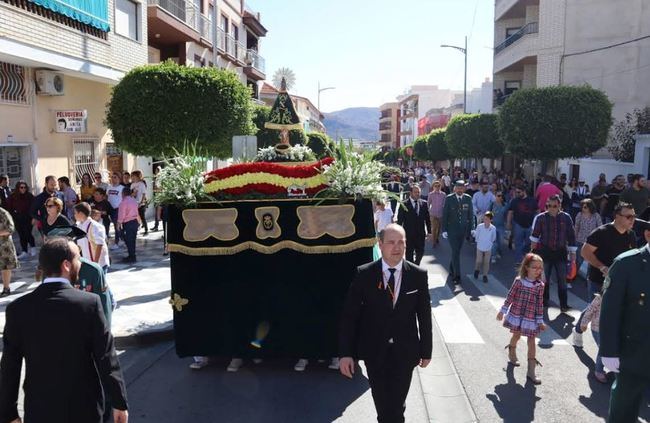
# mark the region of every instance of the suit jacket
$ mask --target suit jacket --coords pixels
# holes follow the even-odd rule
[[[645,246],[643,248],[630,250],[618,256],[614,261],[609,271],[602,302],[600,320],[600,335],[601,339],[600,352],[603,357],[620,357],[620,370],[634,372],[650,379],[650,366],[647,365],[650,355],[650,281],[648,276],[650,272],[650,253]]]
[[[451,234],[461,235],[465,236],[469,234],[474,225],[474,220],[472,199],[469,195],[464,194],[459,202],[455,193],[452,193],[446,197],[441,222],[442,232],[447,232]]]
[[[405,210],[402,208],[399,209],[397,223],[403,226],[406,233],[406,237],[407,243],[419,243],[424,242],[427,233],[431,233],[431,224],[427,202],[419,198],[417,201],[419,205],[419,213],[416,214],[416,211],[412,204],[411,198],[409,196],[404,202]]]
[[[127,410],[126,391],[111,334],[107,326],[98,295],[76,290],[67,282],[40,284],[33,292],[13,301],[6,309],[6,321],[3,338],[4,348],[0,366],[0,423],[10,422],[18,417],[17,403],[22,361],[26,361],[26,375],[24,383],[24,421],[36,423],[48,422],[85,423],[100,423],[104,405],[103,386],[109,392],[113,408]]]
[[[394,308],[390,298],[383,286],[382,259],[359,267],[357,275],[350,288],[343,309],[339,342],[339,352],[341,357],[353,357],[369,361],[381,362],[389,347],[389,339],[393,338],[397,356],[404,357],[404,363],[412,367],[418,364],[420,359],[430,359],[432,352],[432,331],[431,308],[427,272],[413,263],[403,261],[401,285],[397,301]]]

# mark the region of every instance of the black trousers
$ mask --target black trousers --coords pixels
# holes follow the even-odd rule
[[[35,247],[35,242],[34,238],[32,234],[32,230],[31,217],[26,214],[20,214],[15,216],[15,222],[16,230],[18,234],[20,242],[21,247],[24,252],[28,252],[28,246]]]
[[[404,357],[399,357],[392,346],[389,348],[385,358],[377,361],[365,361],[367,371],[373,399],[378,416],[377,419],[379,423],[402,423],[405,421],[404,416],[406,398],[410,387],[414,366],[404,362]]]
[[[644,393],[650,385],[650,379],[629,370],[623,370],[616,375],[616,379],[612,386],[610,397],[608,423],[633,423],[637,422],[640,408]]]
[[[406,256],[406,260],[414,263],[420,265],[424,252],[424,239],[420,240],[412,241],[407,239],[405,252]]]

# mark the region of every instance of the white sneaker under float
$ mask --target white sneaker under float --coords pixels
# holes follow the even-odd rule
[[[208,357],[200,356],[195,356],[193,357],[194,361],[189,365],[190,369],[197,370],[199,370],[205,367],[209,364],[209,359]]]
[[[578,348],[583,348],[583,334],[578,332],[577,332],[574,327],[572,339],[573,346],[577,347]]]
[[[309,362],[309,360],[307,359],[299,359],[297,363],[295,364],[294,369],[296,371],[300,372],[305,371],[306,368]]]
[[[226,370],[229,372],[237,372],[243,364],[243,359],[239,358],[232,358]]]

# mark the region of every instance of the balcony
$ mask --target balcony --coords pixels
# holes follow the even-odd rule
[[[247,51],[245,45],[226,32],[221,28],[217,28],[217,47],[219,52],[232,62],[242,66],[246,65],[247,55]]]
[[[263,37],[267,34],[267,29],[261,24],[260,14],[254,11],[247,6],[245,6],[243,20],[244,25],[250,29],[252,33],[253,33],[259,37]]]
[[[263,80],[266,78],[265,71],[265,61],[263,57],[258,54],[258,52],[252,49],[248,49],[246,52],[246,65],[244,68],[244,73],[252,79],[257,80]]]
[[[381,122],[379,125],[379,130],[382,131],[391,130],[392,126],[391,122],[390,121],[388,122]]]
[[[538,22],[531,22],[496,46],[494,50],[494,72],[496,73],[508,70],[520,70],[524,64],[532,64],[537,62],[538,46]]]
[[[147,14],[148,32],[148,37],[150,44],[159,45],[172,45],[192,41],[199,43],[211,43],[213,35],[212,32],[212,24],[209,18],[201,14],[195,4],[189,1],[181,0],[148,0]]]
[[[497,21],[504,19],[522,18],[526,16],[526,6],[539,5],[539,0],[496,0],[494,20]]]
[[[384,113],[382,112],[379,119],[380,121],[389,120],[391,119],[391,115],[390,110],[388,113]]]

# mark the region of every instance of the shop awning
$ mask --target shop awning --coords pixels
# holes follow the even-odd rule
[[[28,0],[43,7],[85,24],[92,26],[106,32],[110,30],[108,18],[108,0]]]

